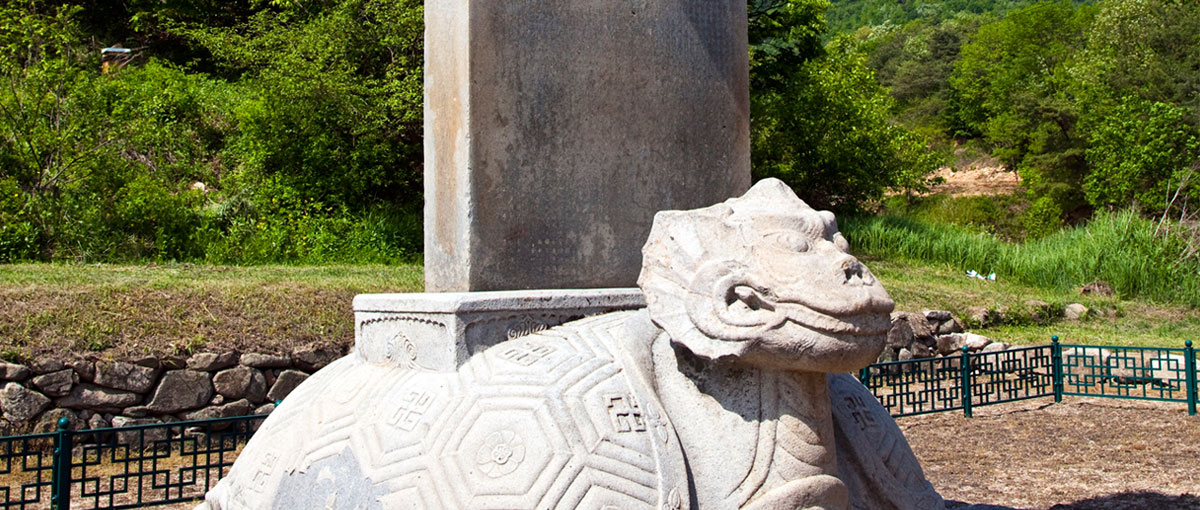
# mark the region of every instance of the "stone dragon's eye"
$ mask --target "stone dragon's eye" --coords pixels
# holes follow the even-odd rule
[[[808,240],[802,235],[796,232],[786,231],[778,231],[776,232],[768,233],[766,237],[777,247],[786,250],[796,252],[807,252],[810,246]]]

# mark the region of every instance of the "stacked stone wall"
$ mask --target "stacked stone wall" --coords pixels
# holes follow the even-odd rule
[[[68,418],[72,430],[91,429],[270,413],[274,406],[312,373],[346,354],[345,347],[312,344],[285,355],[229,352],[219,353],[204,352],[186,356],[151,356],[125,361],[101,359],[94,357],[40,357],[25,363],[0,363],[0,436],[54,431],[60,418]]]

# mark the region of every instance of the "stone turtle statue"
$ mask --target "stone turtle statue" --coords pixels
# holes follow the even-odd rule
[[[393,337],[403,363],[377,363],[362,347],[309,378],[268,418],[227,475],[206,497],[207,510],[327,508],[616,509],[942,509],[945,504],[927,481],[895,422],[864,387],[846,373],[869,364],[882,349],[894,304],[869,270],[849,254],[832,213],[810,209],[779,180],[758,182],[745,196],[699,210],[659,212],[647,243],[639,282],[647,307],[599,314],[548,328],[529,327],[510,338],[476,350],[449,370],[424,367],[411,339],[401,329]]]

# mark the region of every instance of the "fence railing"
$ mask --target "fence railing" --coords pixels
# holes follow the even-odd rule
[[[1061,344],[1055,336],[1050,345],[1019,348],[993,352],[968,353],[965,347],[960,355],[873,364],[859,371],[858,376],[863,383],[895,417],[961,409],[968,418],[975,407],[1042,397],[1054,397],[1057,402],[1065,395],[1166,401],[1186,403],[1189,415],[1195,415],[1198,403],[1196,351],[1189,339],[1182,348],[1071,345]]]
[[[66,418],[60,419],[57,432],[0,438],[0,509],[44,509],[65,510],[71,507],[95,509],[124,509],[198,500],[214,485],[233,463],[241,449],[266,415],[132,426],[128,427],[71,431]]]
[[[76,431],[69,430],[67,419],[60,420],[58,432],[0,438],[0,510],[88,508],[98,510],[115,510],[199,500],[226,472],[266,415]],[[1186,403],[1189,415],[1195,415],[1198,402],[1196,351],[1188,340],[1183,348],[1064,345],[1055,337],[1050,345],[1018,348],[994,352],[968,353],[965,348],[960,355],[872,364],[857,375],[894,417],[957,410],[970,417],[974,407],[1049,396],[1060,402],[1064,395],[1154,400]]]

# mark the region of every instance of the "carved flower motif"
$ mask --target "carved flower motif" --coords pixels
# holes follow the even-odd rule
[[[681,510],[683,506],[682,498],[678,489],[673,487],[669,492],[664,504],[664,510]]]
[[[486,439],[476,455],[476,462],[483,473],[492,478],[497,478],[511,473],[517,469],[525,456],[525,449],[522,438],[511,430],[502,430],[489,435]]]
[[[649,418],[647,421],[653,429],[655,433],[664,444],[668,442],[670,434],[665,420],[662,417],[653,407],[647,407]]]
[[[405,337],[403,344],[404,352],[407,358],[409,363],[415,364],[418,356],[416,348],[414,344],[409,340]]]
[[[388,360],[392,360],[398,357],[400,366],[406,368],[417,368],[418,353],[415,344],[403,333],[398,332],[387,338],[385,346],[384,357]]]
[[[546,325],[528,316],[525,316],[517,322],[511,325],[507,330],[506,335],[509,340],[514,339],[542,331],[547,329]]]

